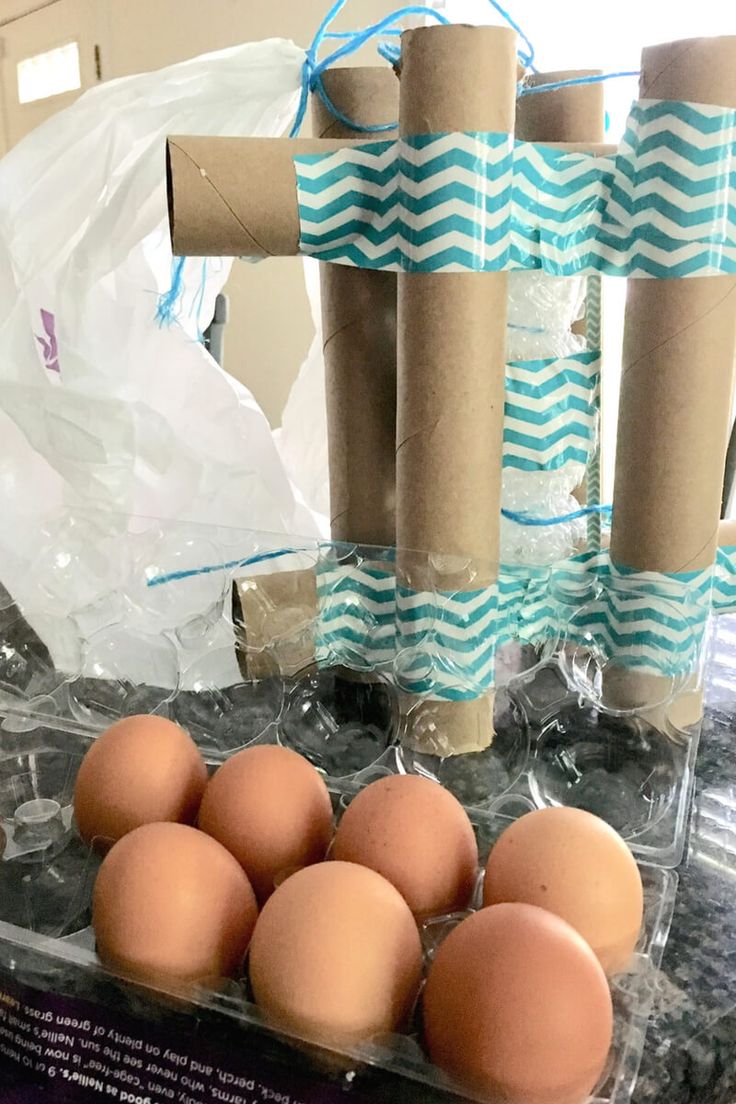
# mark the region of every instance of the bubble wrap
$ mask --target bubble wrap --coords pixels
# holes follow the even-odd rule
[[[586,282],[582,277],[553,278],[536,271],[513,271],[508,274],[508,310],[507,357],[509,361],[565,357],[586,349],[585,337],[571,332],[571,325],[583,316]],[[556,517],[573,512],[580,506],[571,493],[583,480],[585,473],[582,463],[569,463],[554,471],[531,472],[509,469],[504,470],[501,508],[536,518]],[[524,525],[502,517],[500,535],[501,561],[508,564],[545,565],[570,556],[585,534],[585,519],[547,525]]]

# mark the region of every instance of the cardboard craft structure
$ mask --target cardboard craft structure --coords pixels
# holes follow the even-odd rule
[[[438,563],[448,592],[479,591],[493,587],[498,572],[507,292],[506,272],[378,272],[327,263],[322,275],[333,539],[396,546],[397,587],[416,597],[433,591]],[[611,549],[613,563],[640,572],[682,572],[710,567],[715,557],[724,459],[729,428],[736,322],[736,277],[711,276],[680,279],[629,279]],[[403,33],[400,82],[389,69],[338,70],[324,75],[329,94],[346,115],[370,123],[392,122],[398,112],[400,136],[482,131],[508,133],[574,150],[599,149],[603,134],[602,84],[573,86],[517,100],[516,35],[506,27],[439,26]],[[166,155],[173,252],[190,255],[297,255],[300,229],[294,156],[345,147],[355,132],[333,119],[320,100],[313,111],[318,138],[302,140],[171,137]],[[690,40],[646,49],[642,61],[641,96],[736,107],[736,38]],[[402,696],[406,742],[423,750],[447,753],[481,750],[492,741],[493,690],[486,689],[463,700],[434,700],[410,693]],[[637,673],[625,668],[611,677],[624,705],[642,692]],[[247,607],[259,583],[246,579],[242,610],[248,634]],[[305,601],[317,601],[313,579],[296,584]],[[533,84],[565,78],[569,73],[532,76]]]

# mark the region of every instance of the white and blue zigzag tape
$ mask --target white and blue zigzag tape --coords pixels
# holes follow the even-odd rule
[[[529,471],[555,470],[569,462],[587,463],[592,453],[597,431],[597,412],[596,399],[600,366],[600,351],[590,349],[564,358],[509,362],[506,367],[503,445],[503,467]]]
[[[613,566],[606,552],[588,553],[548,568],[503,567],[496,585],[467,592],[415,591],[397,583],[393,572],[385,566],[343,565],[320,568],[318,583],[320,611],[317,645],[319,663],[382,671],[406,692],[448,701],[478,697],[494,685],[494,655],[498,645],[515,639],[531,643],[566,641],[579,643],[621,665],[654,674],[683,675],[694,669],[713,600],[719,610],[736,609],[736,550],[721,552],[717,569],[679,575],[633,572]]]
[[[736,273],[736,112],[721,107],[644,99],[632,105],[626,132],[617,152],[607,156],[569,152],[531,143],[513,142],[511,135],[479,132],[430,135],[374,142],[323,154],[298,155],[295,159],[301,230],[300,251],[327,260],[361,267],[402,271],[483,271],[534,267],[555,276],[602,273],[616,275],[666,278]]]

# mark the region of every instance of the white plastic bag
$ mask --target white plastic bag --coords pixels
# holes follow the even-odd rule
[[[282,459],[291,480],[306,504],[319,518],[321,534],[329,538],[329,472],[324,360],[323,356],[319,274],[319,262],[305,256],[303,261],[305,280],[315,334],[306,358],[291,389],[283,411],[281,426],[274,434]]]
[[[0,579],[31,619],[42,614],[48,599],[48,564],[67,557],[68,517],[88,508],[289,533],[315,533],[316,522],[290,484],[266,419],[249,392],[219,368],[199,340],[230,267],[230,261],[186,260],[173,326],[156,323],[158,297],[170,287],[172,263],[167,221],[164,155],[166,134],[277,135],[288,125],[297,103],[304,53],[292,43],[272,40],[216,52],[160,71],[101,84],[25,138],[0,163],[0,511]],[[75,539],[73,561],[63,575],[63,610],[69,614],[89,604],[96,551],[83,536]],[[112,556],[99,600],[111,594],[131,565]],[[56,659],[65,651],[52,634],[46,641]]]

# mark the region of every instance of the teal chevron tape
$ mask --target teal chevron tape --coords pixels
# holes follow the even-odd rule
[[[361,670],[380,670],[393,662],[396,651],[396,589],[394,572],[382,564],[335,564],[320,562],[317,573],[317,592],[319,604],[319,618],[315,643],[317,662],[324,667],[341,665]]]
[[[714,610],[719,614],[736,612],[736,547],[726,547],[717,549],[717,559],[714,573],[712,602]]]
[[[587,463],[593,449],[596,435],[597,410],[596,403],[600,366],[599,350],[588,350],[562,358],[510,362],[506,368],[503,450],[503,467],[528,471],[555,470],[569,462]]]
[[[523,639],[536,644],[564,640],[586,646],[618,664],[654,674],[684,675],[693,669],[701,647],[711,607],[711,594],[714,573],[709,569],[697,573],[669,574],[636,572],[613,565],[606,550],[581,555],[546,569],[531,569],[524,591],[518,588],[518,579],[524,569],[515,569],[517,583],[507,613],[506,639]],[[500,587],[508,586],[508,568],[501,571]]]
[[[494,656],[499,646],[512,641],[557,646],[563,642],[579,644],[607,660],[648,673],[682,676],[692,671],[697,663],[711,609],[736,610],[736,549],[720,550],[716,569],[684,574],[639,573],[612,564],[607,551],[588,552],[548,567],[502,566],[496,585],[471,591],[415,591],[397,583],[392,569],[384,565],[346,564],[320,567],[318,578],[320,613],[317,635],[317,661],[323,666],[339,665],[381,672],[405,692],[442,700],[464,700],[476,698],[494,686]]]
[[[402,271],[489,271],[513,268],[537,268],[553,276],[601,274],[666,278],[736,273],[736,112],[719,107],[644,99],[633,104],[624,137],[616,153],[605,157],[513,141],[509,135],[477,132],[428,135],[376,142],[322,154],[299,155],[295,158],[301,231],[300,251],[320,259],[369,268]]]
[[[397,620],[396,657],[394,663],[394,676],[399,688],[408,693],[421,694],[440,700],[462,700],[476,698],[493,686],[497,637],[498,595],[496,586],[469,591],[452,592],[434,591],[416,591],[398,584],[396,594]]]

